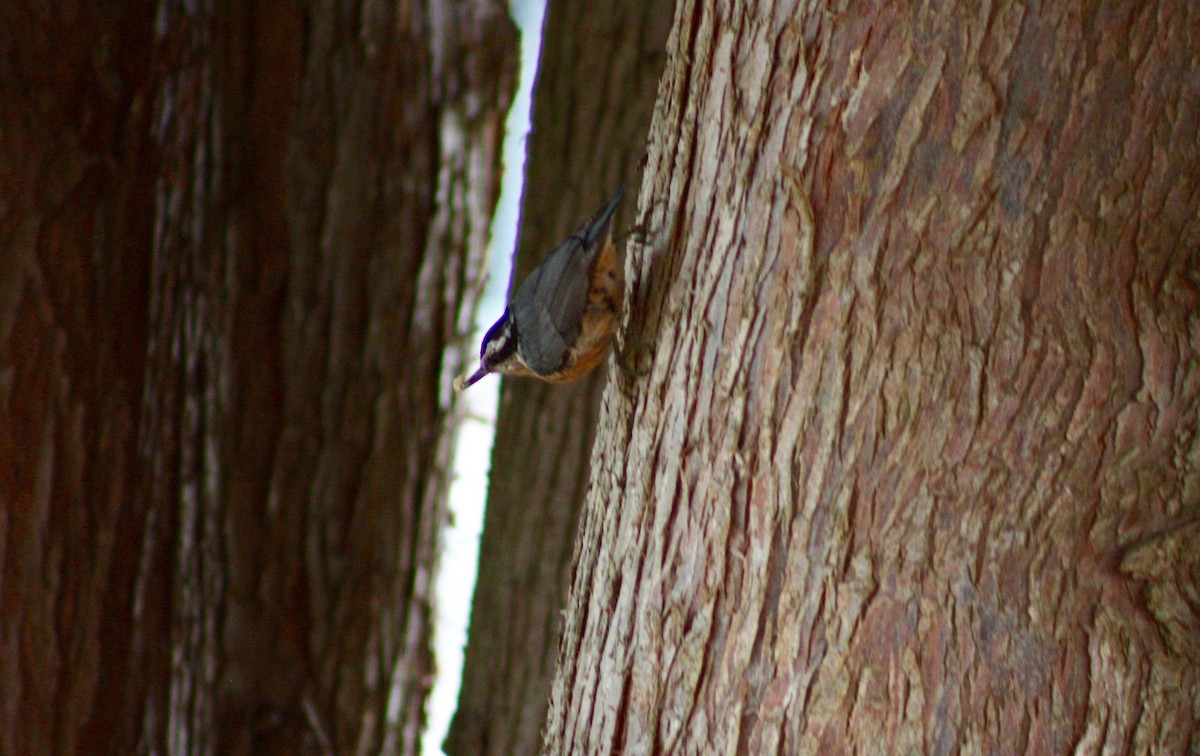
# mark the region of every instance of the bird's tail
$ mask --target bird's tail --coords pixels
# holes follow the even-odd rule
[[[623,198],[625,191],[625,187],[622,183],[616,190],[605,206],[598,211],[576,234],[582,243],[584,249],[588,249],[600,242],[608,232],[612,219]]]

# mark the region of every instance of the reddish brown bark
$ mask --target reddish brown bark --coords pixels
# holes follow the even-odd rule
[[[0,745],[5,753],[415,751],[432,668],[428,640],[431,592],[453,417],[449,379],[462,368],[459,351],[497,190],[498,146],[513,75],[514,34],[501,5],[480,1],[437,6],[364,2],[345,8],[321,4],[168,2],[51,5],[0,9],[0,158],[0,376]]]
[[[547,730],[549,753],[674,752],[1188,752],[1197,749],[1200,694],[1196,550],[1189,546],[1200,530],[1200,98],[1195,85],[1200,16],[1193,2],[1068,6],[897,4],[830,11],[824,4],[683,2],[676,20],[647,170],[654,206],[652,244],[632,250],[630,332],[640,371],[611,382],[606,394]]]

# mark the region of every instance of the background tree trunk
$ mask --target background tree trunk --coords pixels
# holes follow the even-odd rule
[[[515,33],[501,3],[478,0],[446,4],[287,2],[165,2],[10,4],[0,10],[0,541],[0,751],[5,753],[140,752],[212,753],[415,752],[433,667],[428,642],[432,584],[454,413],[448,381],[457,373],[496,195],[503,119],[514,81]]]
[[[586,491],[587,472],[605,370],[601,369],[575,385],[551,386],[525,380],[503,382],[476,586],[459,703],[444,746],[450,754],[501,753],[530,754],[540,747],[578,517]],[[662,66],[674,0],[615,0],[601,5],[550,0],[546,10],[540,61],[533,93],[533,112],[514,283],[518,283],[604,202],[618,182],[627,181],[631,190],[617,216],[617,232],[636,223],[635,192]]]
[[[1029,8],[1021,4],[887,4],[830,12],[825,4],[681,0],[644,182],[656,199],[652,245],[631,250],[629,277],[637,294],[627,335],[644,375],[609,382],[547,726],[550,753],[735,752],[1196,752],[1200,694],[1200,550],[1200,180],[1200,6],[1185,0]]]

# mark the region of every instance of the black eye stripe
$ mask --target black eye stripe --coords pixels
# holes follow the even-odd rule
[[[510,338],[504,341],[500,349],[493,354],[488,360],[491,365],[497,365],[506,361],[516,350],[516,341]]]

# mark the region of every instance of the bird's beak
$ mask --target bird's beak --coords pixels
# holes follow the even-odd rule
[[[454,384],[454,388],[456,392],[461,392],[478,381],[490,372],[485,366],[481,365],[478,370],[468,377],[462,376],[455,379]]]

